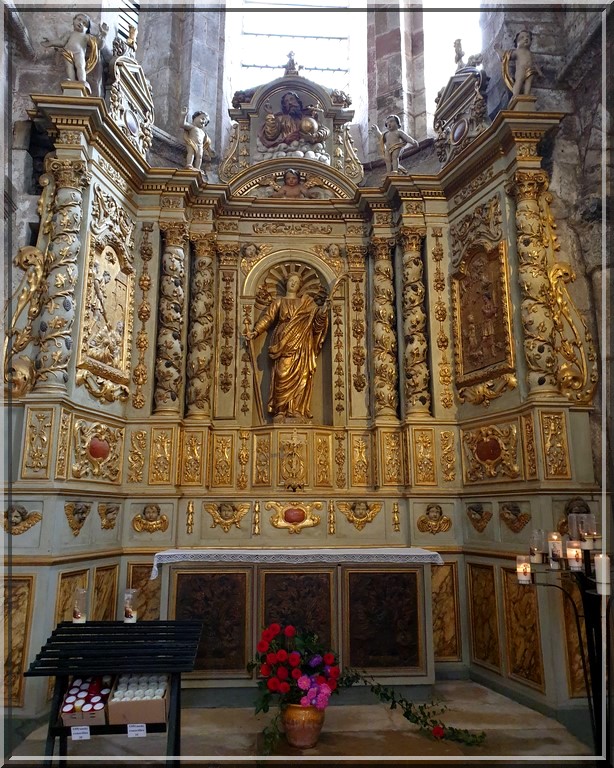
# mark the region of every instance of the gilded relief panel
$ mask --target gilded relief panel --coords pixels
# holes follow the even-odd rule
[[[515,422],[485,425],[472,430],[462,430],[461,434],[464,481],[468,483],[495,480],[520,479],[522,475],[518,455],[518,426]]]
[[[127,587],[138,590],[136,597],[136,602],[135,606],[139,620],[144,621],[156,621],[160,619],[161,592],[161,578],[151,580],[151,564],[128,563],[128,570]]]
[[[26,416],[25,441],[22,460],[21,475],[22,479],[34,478],[39,479],[47,479],[49,475],[54,417],[54,412],[52,408],[32,408],[28,407]]]
[[[522,585],[518,583],[516,570],[502,569],[505,615],[507,668],[510,677],[541,691],[545,691],[545,685],[542,655],[538,605],[536,587],[532,585]]]
[[[336,592],[334,572],[331,568],[320,571],[290,572],[260,570],[262,604],[260,612],[262,626],[267,626],[272,622],[301,626],[318,634],[325,647],[335,647],[337,642],[334,631],[334,617],[336,610],[334,596]]]
[[[433,637],[435,661],[460,661],[462,657],[458,595],[458,568],[456,562],[431,566],[431,586],[433,621]]]
[[[109,565],[111,566],[98,567],[94,569],[94,582],[91,613],[93,621],[112,621],[116,619],[117,590],[118,578],[118,565]]]
[[[498,613],[494,567],[489,565],[481,565],[470,563],[468,569],[470,622],[471,632],[471,649],[472,661],[501,673],[501,666],[498,621]]]
[[[73,426],[73,438],[74,460],[71,467],[72,478],[89,479],[117,483],[121,483],[121,468],[124,428],[115,428],[99,422],[92,422],[82,419],[76,419]]]
[[[265,434],[263,435],[256,435],[255,440],[255,447],[253,457],[253,485],[260,487],[271,487],[271,434]]]
[[[136,430],[131,432],[130,439],[130,447],[128,457],[128,483],[139,483],[143,482],[145,462],[147,454],[147,430]]]
[[[535,437],[534,427],[534,423],[532,414],[526,414],[521,416],[522,433],[523,455],[526,480],[536,479],[538,475],[537,470],[537,461]]]
[[[332,435],[324,433],[315,433],[315,473],[314,486],[328,488],[332,487]]]
[[[22,707],[24,703],[24,695],[25,681],[23,675],[26,669],[30,636],[29,632],[32,625],[32,615],[35,579],[33,575],[4,578],[3,605],[4,629],[4,706]]]
[[[213,488],[226,487],[232,487],[234,483],[234,434],[214,434],[212,442],[212,464],[211,468],[212,476],[211,484]]]
[[[70,447],[70,442],[71,422],[72,416],[67,410],[61,409],[59,430],[57,444],[57,448],[55,474],[55,479],[66,479],[68,468],[68,455]]]
[[[412,428],[412,438],[414,471],[413,476],[416,485],[436,485],[437,480],[436,473],[435,444],[435,433],[433,428]]]
[[[401,433],[394,431],[383,431],[381,434],[381,456],[380,461],[383,473],[383,485],[400,485],[404,484],[403,475],[402,445],[401,440]]]
[[[348,635],[343,639],[344,655],[351,667],[376,671],[405,669],[424,670],[426,661],[423,644],[424,629],[420,595],[423,588],[421,573],[415,569],[396,569],[390,568],[385,571],[346,568],[344,572],[344,612],[348,619]],[[403,611],[398,610],[402,604]]]
[[[181,484],[202,486],[204,483],[204,457],[205,435],[204,430],[185,432],[183,438],[181,465]]]
[[[558,412],[539,412],[544,462],[545,479],[571,479],[569,452],[567,438],[566,417],[564,411]]]
[[[194,619],[204,620],[203,631],[196,655],[195,670],[201,672],[203,676],[247,677],[246,668],[250,655],[252,632],[250,604],[252,569],[239,569],[224,571],[173,571],[171,611],[177,620]]]
[[[174,458],[174,430],[171,428],[152,428],[151,433],[151,444],[149,460],[149,484],[151,485],[171,483]]]
[[[310,483],[308,433],[299,432],[295,429],[291,432],[280,432],[278,436],[278,475],[277,484],[292,490],[299,490]]]
[[[568,599],[561,595],[564,621],[566,665],[568,689],[570,697],[575,698],[586,696],[586,689],[575,616],[573,609]],[[582,616],[583,610],[581,596],[577,585],[573,579],[567,579],[564,587],[575,604],[579,615]],[[580,624],[581,641],[586,649],[586,633],[585,624],[581,619]]]
[[[371,439],[369,435],[363,435],[351,434],[351,454],[350,458],[351,472],[351,486],[365,486],[369,485],[370,481]]]

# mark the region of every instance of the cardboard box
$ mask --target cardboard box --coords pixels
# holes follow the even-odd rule
[[[155,699],[131,701],[114,701],[110,698],[107,705],[108,724],[151,723],[166,723],[168,714],[168,688],[161,699]]]
[[[90,726],[106,724],[106,715],[105,717],[106,708],[97,711],[61,713],[62,724],[66,727],[84,725]]]

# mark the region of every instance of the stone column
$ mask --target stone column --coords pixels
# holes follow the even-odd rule
[[[397,346],[395,328],[393,270],[391,256],[391,249],[394,245],[394,240],[386,238],[373,238],[371,245],[374,261],[372,318],[373,330],[373,352],[372,369],[374,376],[374,384],[373,391],[375,416],[397,416],[398,400],[398,383]]]
[[[183,381],[183,370],[184,350],[183,337],[185,294],[185,268],[186,256],[184,246],[187,236],[187,225],[181,221],[161,222],[160,227],[164,235],[164,249],[162,260],[160,279],[159,310],[155,373],[154,412],[168,411],[181,414],[181,393]]]
[[[427,361],[428,345],[426,332],[427,328],[427,317],[425,304],[426,288],[423,279],[424,270],[421,252],[422,241],[426,234],[426,228],[403,227],[400,234],[400,240],[403,251],[403,284],[402,305],[403,335],[405,345],[403,363],[405,379],[404,386],[404,415],[430,413],[431,396],[429,387],[430,375]]]
[[[191,234],[195,247],[195,252],[190,289],[190,299],[187,366],[187,415],[207,418],[211,416],[211,386],[213,379],[214,288],[214,269],[215,245],[214,236],[207,233]]]
[[[517,171],[506,187],[506,192],[516,199],[517,252],[519,267],[519,280],[521,291],[521,318],[524,334],[523,346],[528,370],[527,378],[529,395],[546,392],[558,392],[557,379],[557,359],[555,349],[555,331],[549,299],[551,291],[548,270],[548,261],[551,244],[546,224],[542,217],[539,200],[548,188],[548,176],[543,170],[533,171]]]
[[[73,327],[75,315],[75,289],[78,279],[78,256],[81,249],[80,232],[83,214],[83,189],[91,182],[91,176],[87,169],[87,163],[83,160],[48,158],[46,162],[46,171],[54,177],[55,191],[51,219],[48,225],[51,233],[47,253],[47,289],[38,325],[39,349],[35,364],[37,389],[55,389],[66,390],[68,378],[67,370],[73,343]]]

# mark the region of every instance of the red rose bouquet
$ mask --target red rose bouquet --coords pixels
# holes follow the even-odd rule
[[[264,629],[256,647],[256,660],[247,665],[249,671],[256,669],[259,677],[258,686],[260,694],[256,704],[256,712],[267,712],[272,704],[277,704],[282,708],[291,703],[315,707],[323,711],[328,705],[331,694],[338,692],[338,682],[340,675],[340,670],[335,652],[325,649],[315,633],[296,629],[293,625],[282,626],[278,623],[273,623]]]

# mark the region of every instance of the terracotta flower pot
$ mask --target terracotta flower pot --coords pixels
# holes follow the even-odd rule
[[[289,704],[282,711],[281,718],[287,741],[292,746],[303,749],[312,748],[317,742],[325,719],[325,711],[312,706],[303,706],[299,704]]]

